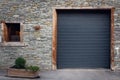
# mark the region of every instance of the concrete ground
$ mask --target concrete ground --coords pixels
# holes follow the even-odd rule
[[[0,80],[120,80],[120,71],[116,71],[104,70],[98,70],[92,69],[94,70],[88,69],[58,69],[60,70],[50,71],[41,71],[40,74],[41,77],[37,79],[32,79],[18,78],[12,78],[4,76],[6,75],[6,71],[2,70],[0,70]]]

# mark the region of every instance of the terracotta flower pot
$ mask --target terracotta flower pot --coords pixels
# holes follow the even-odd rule
[[[36,30],[40,30],[40,26],[34,26],[35,31]]]

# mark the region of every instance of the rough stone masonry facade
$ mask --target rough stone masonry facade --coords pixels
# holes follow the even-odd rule
[[[28,65],[33,64],[31,65],[36,65],[40,66],[41,69],[52,69],[52,31],[53,24],[52,26],[53,20],[53,7],[93,7],[114,6],[115,8],[115,14],[114,12],[115,20],[114,18],[115,26],[115,34],[114,32],[115,40],[115,60],[117,60],[115,63],[116,68],[120,68],[120,61],[119,63],[120,57],[120,0],[0,0],[0,20],[5,20],[6,22],[13,23],[23,23],[23,42],[24,42],[26,46],[20,47],[1,46],[0,49],[0,68],[5,68],[9,67],[14,64],[14,61],[17,57],[22,56],[26,59],[27,59],[27,63]],[[41,29],[39,31],[35,31],[33,27],[37,25],[41,25]],[[0,32],[1,37],[2,35],[2,31],[1,31]],[[1,30],[1,26],[0,25],[0,31]]]

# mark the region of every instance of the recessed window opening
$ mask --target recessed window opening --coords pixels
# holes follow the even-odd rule
[[[5,31],[6,29],[5,34],[5,38],[6,42],[20,42],[20,23],[6,23],[6,27]]]

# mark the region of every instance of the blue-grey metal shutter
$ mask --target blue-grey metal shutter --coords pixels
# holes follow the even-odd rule
[[[57,29],[58,27],[57,40],[57,67],[60,68],[110,68],[110,10],[57,10],[58,18]]]

